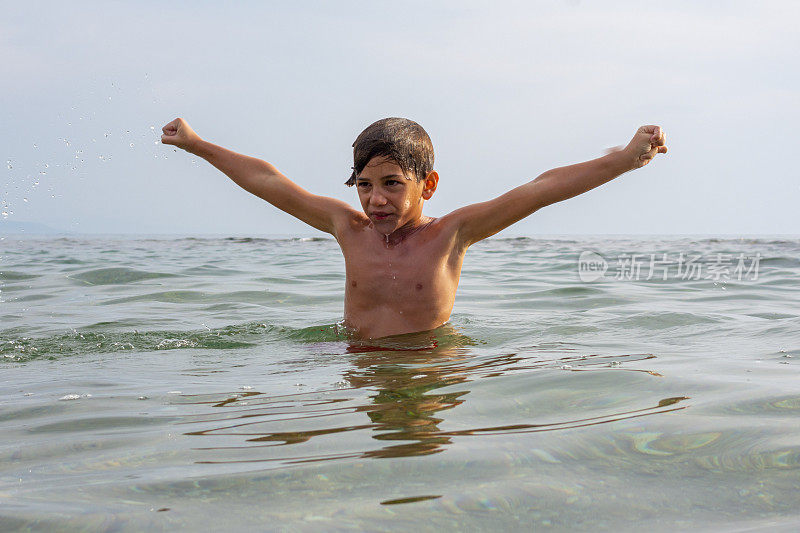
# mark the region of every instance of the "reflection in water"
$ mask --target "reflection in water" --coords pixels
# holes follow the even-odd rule
[[[424,496],[419,496],[387,500],[380,502],[381,505],[393,505],[400,504],[413,503],[427,500],[431,500],[441,498],[441,495],[422,495]]]
[[[532,347],[527,354],[512,353],[488,357],[475,355],[470,349],[474,341],[453,331],[441,328],[433,332],[373,341],[369,345],[363,342],[335,343],[340,353],[351,356],[351,367],[343,372],[342,388],[281,396],[271,396],[254,391],[224,395],[184,397],[192,404],[207,404],[225,411],[202,414],[184,423],[206,427],[184,434],[211,437],[232,436],[245,438],[246,445],[200,447],[195,449],[218,452],[212,460],[202,460],[197,463],[273,462],[284,465],[349,458],[387,458],[429,455],[443,451],[457,437],[551,431],[587,426],[684,409],[675,405],[689,398],[681,396],[662,399],[655,405],[557,421],[494,426],[446,431],[439,428],[446,412],[465,402],[469,393],[466,384],[486,378],[553,368],[582,372],[608,369],[659,374],[643,369],[619,368],[620,364],[653,359],[653,354],[631,354],[611,356],[582,355],[565,345]],[[307,453],[333,447],[340,450],[343,446],[311,445],[312,440],[327,438],[337,434],[349,434],[344,444],[351,449],[338,453]],[[279,447],[302,444],[299,453],[283,453]],[[261,453],[254,457],[253,448],[272,448],[267,458]],[[364,435],[369,435],[368,442],[380,441],[384,446],[364,445]],[[332,346],[315,345],[328,354]],[[440,390],[454,385],[463,385],[456,390]]]
[[[353,362],[355,368],[346,372],[344,377],[354,388],[375,390],[371,404],[358,407],[358,411],[366,412],[373,424],[374,438],[381,441],[406,441],[402,444],[392,444],[377,450],[365,452],[364,457],[389,458],[432,454],[442,451],[443,446],[451,442],[451,437],[441,434],[437,425],[443,420],[434,414],[452,408],[465,401],[460,398],[468,394],[467,390],[442,393],[431,393],[437,389],[468,381],[467,374],[460,362],[465,362],[469,354],[458,347],[433,345],[430,349],[420,350],[410,357],[408,352],[392,349],[364,353]]]

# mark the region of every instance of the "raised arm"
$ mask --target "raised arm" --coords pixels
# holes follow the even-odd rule
[[[225,174],[245,190],[265,200],[279,209],[322,231],[336,236],[336,228],[356,211],[346,203],[336,199],[312,194],[291,181],[268,162],[231,151],[203,140],[194,132],[185,120],[177,118],[162,128],[163,134],[161,138],[162,143],[179,147],[206,160]]]
[[[637,132],[629,144],[623,149],[615,150],[603,157],[582,163],[549,170],[530,182],[516,188],[492,200],[467,206],[446,215],[457,225],[460,243],[465,247],[493,235],[545,206],[574,197],[601,185],[628,171],[644,166],[659,153],[666,153],[665,135],[659,126],[642,126]]]

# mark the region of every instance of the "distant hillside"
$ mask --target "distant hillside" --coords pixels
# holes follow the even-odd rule
[[[23,234],[32,234],[39,235],[64,233],[43,224],[35,222],[12,221],[6,220],[0,220],[0,235]]]

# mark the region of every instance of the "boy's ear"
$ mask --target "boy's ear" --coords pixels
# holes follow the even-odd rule
[[[439,179],[439,175],[436,171],[432,171],[427,174],[424,183],[422,194],[423,199],[428,200],[431,198],[437,187]]]

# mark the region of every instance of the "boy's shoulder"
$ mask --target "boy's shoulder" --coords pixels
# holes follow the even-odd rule
[[[420,265],[441,258],[457,260],[464,254],[467,248],[459,244],[458,229],[453,218],[447,215],[440,217],[426,217],[422,223],[406,232],[396,232],[389,236],[379,235],[371,225],[368,217],[362,213],[362,217],[353,216],[348,225],[336,237],[346,259],[373,257],[382,254],[388,249],[402,249],[401,253],[408,258],[416,257]]]

